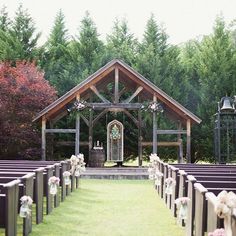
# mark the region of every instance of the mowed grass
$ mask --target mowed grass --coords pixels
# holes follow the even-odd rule
[[[61,203],[59,207],[53,210],[52,214],[44,217],[44,222],[39,225],[33,225],[33,231],[29,236],[78,236],[82,235],[97,236],[183,236],[184,232],[183,228],[176,224],[176,220],[172,216],[170,212],[166,207],[162,199],[159,198],[151,182],[146,180],[81,180],[79,189],[66,198],[65,202]]]

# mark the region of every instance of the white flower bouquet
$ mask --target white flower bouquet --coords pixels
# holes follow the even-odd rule
[[[48,184],[50,188],[50,194],[55,195],[57,194],[57,190],[60,182],[60,178],[56,177],[57,176],[53,176],[49,178],[48,183]]]
[[[70,177],[71,173],[69,171],[65,171],[64,173],[63,171],[63,176],[65,184],[66,185],[70,185],[71,181],[70,182]]]
[[[33,201],[31,197],[29,196],[24,195],[24,197],[23,195],[20,199],[21,203],[20,212],[20,217],[25,218],[27,218],[31,216],[31,209],[30,209],[32,205]]]

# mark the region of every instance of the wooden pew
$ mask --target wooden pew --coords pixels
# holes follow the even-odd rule
[[[0,173],[0,183],[7,183],[14,180],[20,180],[19,187],[19,193],[18,206],[20,206],[20,198],[25,195],[28,196],[30,196],[33,200],[34,184],[34,178],[35,174],[33,173],[28,173],[28,174],[20,176],[18,176],[12,177],[14,176],[7,177],[4,174],[3,177]],[[29,218],[24,218],[23,221],[23,235],[26,236],[32,231],[32,216]]]
[[[206,196],[205,196],[208,191],[213,191],[217,193],[221,192],[222,190],[231,191],[236,191],[236,182],[227,182],[223,183],[223,181],[221,182],[217,185],[217,182],[206,182],[202,183],[196,183],[194,184],[195,192],[195,212],[194,216],[195,220],[195,227],[194,232],[195,230],[195,235],[204,236],[204,234],[207,230],[207,205]]]
[[[40,167],[44,167],[48,165],[58,165],[60,174],[58,176],[58,171],[57,166],[54,170],[54,174],[55,176],[60,178],[61,196],[61,201],[64,201],[66,196],[66,195],[70,194],[71,190],[68,186],[65,186],[63,175],[63,174],[65,171],[70,169],[70,165],[69,161],[59,161],[61,162],[55,161],[37,161],[19,160],[0,160],[0,165],[6,165],[10,164],[10,165],[14,164],[18,166],[23,164],[24,166],[28,165],[26,166],[32,165]],[[55,207],[57,207],[59,203],[59,199],[57,194],[55,197]],[[78,189],[78,185],[79,181],[77,176],[76,181],[76,186]]]
[[[19,192],[19,188],[20,180],[13,180],[13,181],[6,183],[0,183],[0,210],[1,208],[0,215],[0,227],[6,228],[5,229],[5,235],[8,236],[16,236],[17,234],[17,218],[18,206]]]

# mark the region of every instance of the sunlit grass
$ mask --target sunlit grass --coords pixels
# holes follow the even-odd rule
[[[59,207],[53,210],[52,214],[44,217],[44,222],[39,225],[33,225],[33,231],[29,236],[77,236],[81,235],[98,236],[143,236],[169,236],[171,235],[180,236],[184,235],[184,231],[176,222],[169,211],[164,204],[163,200],[159,198],[152,185],[152,183],[146,180],[90,180],[82,179],[80,188],[67,197],[65,202],[61,203]]]

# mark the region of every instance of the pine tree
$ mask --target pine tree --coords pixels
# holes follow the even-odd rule
[[[116,20],[114,23],[113,29],[111,34],[107,36],[107,50],[109,54],[109,57],[112,59],[116,58],[121,59],[125,62],[130,65],[134,65],[137,53],[137,48],[138,42],[137,40],[130,31],[128,25],[127,21],[124,18],[122,21]]]
[[[10,27],[11,22],[9,18],[8,13],[6,10],[6,8],[7,7],[3,6],[0,11],[0,30],[4,31],[8,31],[9,29],[9,25]]]
[[[63,94],[73,87],[75,84],[70,78],[64,75],[65,71],[67,71],[68,64],[70,63],[70,55],[68,49],[68,31],[65,25],[65,18],[63,12],[60,10],[55,17],[54,24],[48,39],[44,47],[45,52],[44,53],[40,63],[42,68],[45,70],[45,77],[50,83],[52,85],[57,89],[59,95]]]
[[[98,69],[100,68],[103,63],[104,57],[104,46],[102,42],[99,38],[99,34],[98,34],[96,26],[91,17],[89,13],[90,12],[86,12],[84,17],[81,22],[80,30],[78,35],[71,45],[71,52],[75,52],[73,54],[76,61],[76,63],[80,63],[80,67],[82,71],[83,76],[89,75],[90,74],[94,72]]]
[[[165,50],[167,47],[167,39],[168,37],[164,30],[162,26],[158,26],[158,25],[153,14],[151,14],[151,16],[148,21],[146,26],[146,30],[144,34],[144,38],[142,46],[145,48],[151,47],[152,45],[154,54],[162,56],[164,54]]]
[[[37,55],[37,43],[40,36],[40,33],[36,33],[36,28],[34,22],[32,18],[29,14],[27,10],[24,10],[22,4],[20,4],[16,12],[16,15],[14,21],[12,22],[12,26],[9,34],[19,42],[21,43],[23,51],[23,55],[16,59],[22,59],[35,60],[35,59]]]

